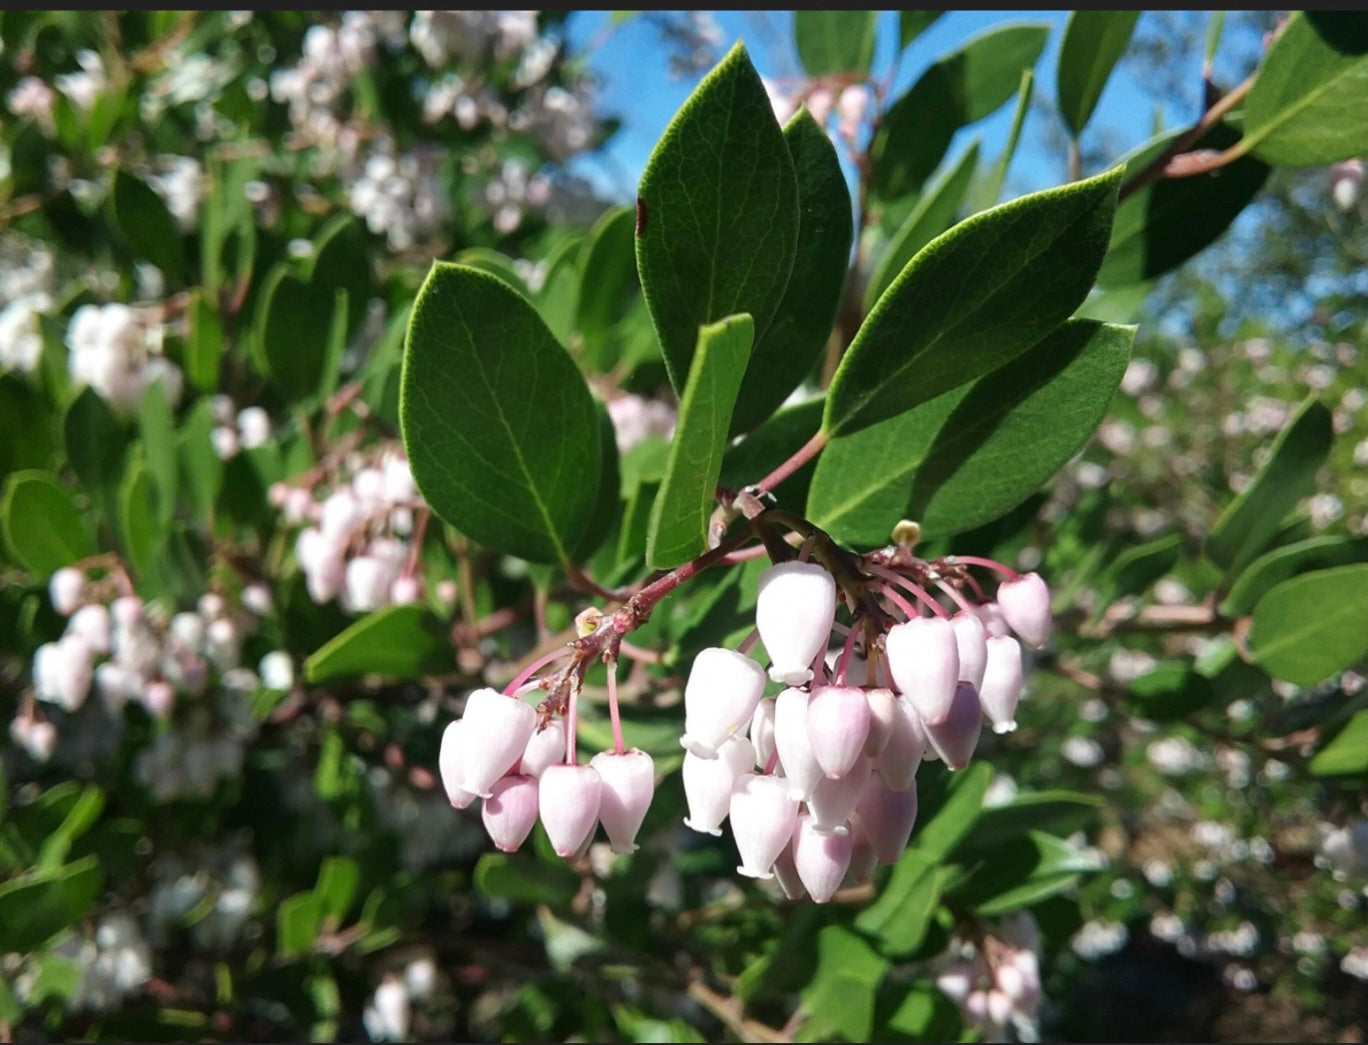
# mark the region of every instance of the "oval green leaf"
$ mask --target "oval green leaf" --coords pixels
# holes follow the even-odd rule
[[[852,73],[862,77],[868,73],[873,53],[878,13],[873,11],[827,10],[795,10],[793,26],[794,39],[801,64],[810,77],[819,77],[831,74]]]
[[[1221,614],[1231,618],[1250,613],[1263,595],[1276,584],[1300,574],[1368,560],[1368,537],[1321,536],[1311,538],[1269,551],[1254,561],[1239,575],[1220,607]]]
[[[39,580],[46,580],[52,573],[93,553],[94,545],[83,516],[70,492],[43,470],[22,470],[8,476],[0,503],[0,523],[6,544],[14,560],[26,568]]]
[[[1246,148],[1269,163],[1296,166],[1316,166],[1362,155],[1368,142],[1368,12],[1295,12],[1265,57],[1243,111]]]
[[[901,413],[1010,362],[1062,323],[1086,298],[1107,248],[1121,175],[1118,169],[1062,187],[1035,193],[973,216],[934,240],[911,261],[871,311],[836,372],[829,391],[824,429],[830,436],[845,435]]]
[[[441,624],[429,610],[416,604],[387,606],[360,619],[329,641],[304,661],[304,676],[309,683],[316,684],[339,678],[373,675],[396,678],[414,679],[422,675],[451,670],[454,666],[454,655],[449,637],[445,635]]]
[[[927,538],[961,532],[997,517],[1027,498],[1083,445],[1100,422],[1127,366],[1134,329],[1072,319],[1013,361],[993,373],[898,416],[832,441],[819,458],[807,505],[808,517],[841,540],[869,547],[887,542],[892,527],[903,517],[919,521]]]
[[[799,228],[798,189],[793,162],[764,87],[742,44],[738,43],[703,80],[675,116],[649,158],[639,187],[636,254],[641,283],[673,387],[682,396],[700,327],[740,312],[751,314],[757,333],[764,333],[782,299],[794,260]]]
[[[185,272],[184,251],[178,227],[162,197],[139,177],[119,168],[115,173],[107,204],[111,224],[119,236],[138,258],[145,259],[162,271],[171,284],[178,285],[184,282]]]
[[[1057,72],[1057,88],[1060,113],[1075,139],[1079,136],[1088,122],[1116,63],[1125,53],[1140,11],[1102,11],[1076,10],[1070,15],[1061,46]]]
[[[500,279],[469,267],[436,262],[415,301],[402,366],[400,416],[404,443],[418,487],[437,514],[478,543],[536,562],[563,563],[587,527],[597,501],[601,453],[599,420],[594,402],[577,367],[529,303]]]
[[[1311,686],[1368,656],[1368,564],[1355,564],[1304,574],[1274,586],[1259,601],[1254,611],[1249,643],[1253,661],[1273,676],[1301,686]]]
[[[1308,767],[1313,774],[1320,776],[1360,775],[1368,772],[1368,710],[1357,712],[1311,760]]]
[[[751,348],[755,328],[749,315],[741,314],[704,327],[698,333],[698,345],[681,402],[660,494],[653,503],[647,542],[647,564],[655,569],[670,568],[707,549],[707,527],[715,504],[715,489],[727,441],[732,412]]]

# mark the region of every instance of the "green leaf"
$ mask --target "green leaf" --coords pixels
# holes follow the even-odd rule
[[[1368,13],[1295,12],[1264,58],[1244,108],[1245,148],[1269,163],[1293,166],[1318,166],[1362,155],[1368,138]]]
[[[339,678],[369,675],[411,679],[452,669],[454,665],[451,643],[439,620],[427,608],[414,604],[386,606],[358,620],[304,660],[304,673],[307,681],[316,684]]]
[[[873,53],[878,13],[874,11],[822,10],[807,9],[794,11],[793,34],[799,58],[807,74],[814,78],[832,74],[853,73],[862,77],[868,73]]]
[[[1128,196],[1118,207],[1107,256],[1098,275],[1098,282],[1108,287],[1120,287],[1152,279],[1174,269],[1216,241],[1261,190],[1270,168],[1258,159],[1243,157],[1213,172],[1180,178],[1160,178]],[[1131,174],[1141,171],[1169,145],[1181,131],[1170,131],[1143,145],[1121,162]],[[1193,148],[1223,149],[1239,139],[1238,133],[1225,124],[1216,124]]]
[[[1327,458],[1334,439],[1331,411],[1317,399],[1309,399],[1278,436],[1267,459],[1253,480],[1223,511],[1205,542],[1205,554],[1233,575],[1264,550],[1285,518],[1303,498],[1314,490],[1316,473]]]
[[[518,903],[547,904],[557,908],[566,906],[579,890],[579,878],[565,865],[539,861],[527,855],[496,853],[485,853],[479,859],[473,875],[473,884],[478,891],[488,898]]]
[[[1026,499],[1084,444],[1101,421],[1126,369],[1133,329],[1071,319],[1003,368],[898,416],[831,441],[818,460],[807,504],[808,517],[840,539],[858,545],[882,545],[900,518],[919,520],[925,537],[960,533],[997,517]]]
[[[889,967],[889,962],[873,950],[864,940],[844,926],[828,925],[817,934],[817,968],[810,983],[801,992],[803,1005],[811,1015],[803,1030],[803,1040],[830,1041],[832,1032],[851,1042],[868,1041],[873,1027],[875,994]]]
[[[195,292],[189,307],[189,334],[185,348],[184,366],[187,377],[192,386],[201,391],[209,392],[217,389],[219,381],[219,367],[224,348],[224,334],[221,321],[211,300],[201,292]]]
[[[1368,652],[1368,564],[1355,564],[1307,573],[1276,585],[1264,594],[1254,609],[1250,643],[1252,660],[1272,676],[1303,686],[1311,686],[1362,659]]]
[[[1060,839],[1040,831],[1030,830],[1026,834],[1007,841],[990,853],[985,853],[967,876],[950,891],[958,902],[968,905],[983,917],[994,917],[1040,902],[1072,886],[1082,874],[1098,871],[1101,867],[1095,858]]]
[[[87,785],[82,790],[60,825],[45,838],[42,844],[37,865],[42,869],[56,869],[64,863],[73,843],[91,828],[105,807],[105,794],[95,785]]]
[[[292,399],[301,399],[317,393],[327,354],[329,325],[324,318],[333,315],[334,293],[322,287],[317,287],[294,275],[286,264],[280,263],[267,275],[257,309],[257,337],[260,360],[275,383],[286,396]]]
[[[750,351],[755,330],[750,315],[742,314],[699,329],[697,348],[681,400],[679,416],[660,493],[653,505],[647,541],[647,564],[656,569],[673,567],[706,549],[708,524],[715,504],[715,489],[726,445],[732,411]]]
[[[348,214],[339,214],[329,221],[320,231],[316,239],[313,258],[309,270],[309,284],[326,291],[330,302],[339,290],[347,293],[347,303],[345,330],[350,331],[359,328],[365,319],[372,290],[372,277],[369,246],[365,229],[359,220]]]
[[[563,344],[568,343],[575,330],[578,312],[578,298],[581,276],[578,258],[581,252],[582,238],[579,234],[563,237],[545,260],[545,274],[542,285],[531,300],[557,341]]]
[[[1163,661],[1131,682],[1128,695],[1131,706],[1138,715],[1158,721],[1165,721],[1183,718],[1208,706],[1213,702],[1216,692],[1211,680],[1195,668],[1190,660]]]
[[[980,851],[992,852],[1000,845],[1031,830],[1047,829],[1053,833],[1063,835],[1084,828],[1096,819],[1098,810],[1105,804],[1101,796],[1063,790],[1045,790],[1017,795],[1009,804],[984,810],[969,833],[959,844],[954,854],[958,858],[965,854]]]
[[[617,363],[620,351],[616,343],[616,326],[628,310],[637,287],[635,264],[634,230],[635,216],[629,207],[616,207],[605,211],[590,230],[578,255],[579,279],[577,328],[583,341],[582,353],[592,372],[605,373]]]
[[[976,35],[954,52],[943,57],[925,71],[915,84],[890,106],[870,146],[874,164],[873,189],[878,198],[889,202],[918,189],[924,180],[938,167],[959,128],[990,115],[1018,92],[1022,70],[1034,67],[1049,35],[1049,25],[1037,23],[1001,26]]]
[[[1091,116],[1116,63],[1126,51],[1140,11],[1100,11],[1076,10],[1069,17],[1060,51],[1057,72],[1057,87],[1060,113],[1075,138],[1079,137]]]
[[[404,358],[400,410],[404,443],[418,487],[438,515],[476,542],[536,562],[563,563],[585,531],[596,505],[600,482],[601,436],[596,406],[579,371],[530,304],[502,281],[476,269],[436,262],[415,301]]]
[[[1106,250],[1122,171],[1118,170],[1027,196],[973,216],[934,240],[910,262],[869,314],[837,370],[829,390],[824,429],[831,436],[846,434],[896,415],[1012,361],[1062,323],[1085,300]]]
[[[974,140],[955,164],[947,168],[918,198],[916,204],[888,242],[866,285],[863,301],[864,311],[869,312],[888,287],[919,252],[933,239],[952,225],[973,179],[978,162],[979,142]]]
[[[1357,712],[1311,760],[1308,767],[1313,774],[1320,776],[1362,775],[1368,772],[1368,710]]]
[[[641,283],[674,389],[682,396],[700,327],[744,311],[752,316],[757,334],[763,335],[782,300],[794,260],[799,231],[798,188],[792,159],[762,83],[739,41],[701,83],[676,114],[649,158],[639,187],[636,253]]]
[[[27,380],[15,374],[0,373],[0,480],[13,471],[25,469],[41,469],[53,464],[60,429],[50,401]]]
[[[904,49],[934,23],[944,12],[938,11],[904,10],[898,12],[900,47]]]
[[[213,447],[211,433],[215,425],[210,400],[202,397],[188,412],[180,432],[178,449],[179,453],[180,471],[184,476],[187,497],[196,516],[208,527],[214,516],[214,508],[223,480],[224,464]]]
[[[876,902],[857,914],[854,923],[856,928],[875,939],[880,953],[895,959],[904,959],[916,953],[921,946],[939,903],[941,891],[948,877],[947,868],[935,865],[923,852],[910,848],[902,856]]]
[[[970,211],[975,212],[994,205],[999,201],[1008,170],[1016,152],[1025,118],[1031,107],[1034,85],[1034,70],[1028,69],[1022,71],[1013,118],[1007,142],[987,177],[978,190],[970,193]]]
[[[155,485],[157,517],[159,524],[165,527],[174,516],[178,483],[177,449],[174,416],[164,383],[156,380],[147,388],[139,407],[139,426],[147,470]]]
[[[918,785],[923,814],[932,806],[935,812],[928,818],[921,818],[911,842],[916,851],[929,861],[936,863],[944,860],[968,831],[972,828],[982,809],[983,798],[994,775],[993,767],[983,762],[975,762],[959,772],[942,774],[937,785],[929,787],[925,772],[919,774]]]
[[[92,496],[111,520],[117,518],[117,493],[129,440],[125,427],[115,416],[106,402],[93,388],[86,387],[72,401],[67,410],[64,421],[65,442],[72,467],[82,485]]]
[[[750,430],[768,418],[812,369],[829,341],[846,278],[854,232],[850,193],[832,140],[803,107],[799,111],[784,127],[784,134],[797,174],[800,220],[796,255],[786,289],[773,320],[754,345],[732,417],[731,434]]]
[[[136,454],[125,471],[119,494],[119,527],[125,551],[136,572],[145,573],[150,569],[162,546],[166,533],[157,516],[157,491],[155,482],[140,456]]]
[[[622,497],[623,483],[620,458],[614,426],[605,404],[595,399],[595,405],[600,431],[599,485],[596,503],[583,535],[573,548],[573,556],[576,562],[583,563],[612,535],[623,509]]]
[[[322,898],[313,892],[300,892],[281,900],[277,913],[277,953],[282,957],[294,957],[308,953],[312,949],[322,927],[324,904]]]
[[[880,1040],[923,1041],[957,1041],[962,1023],[962,1017],[956,1004],[942,991],[924,982],[917,982],[903,994],[897,1008],[888,1018],[888,1028],[897,1037],[880,1038]]]
[[[182,284],[185,278],[184,250],[176,223],[161,196],[141,179],[120,168],[115,172],[107,203],[110,223],[121,238],[137,257],[149,261],[162,271],[170,284]]]
[[[98,857],[92,854],[63,867],[34,871],[0,885],[0,949],[6,952],[31,952],[60,932],[75,924],[86,915],[102,888],[103,874]]]
[[[1225,11],[1210,12],[1204,40],[1204,62],[1209,66],[1213,63],[1225,24]]]
[[[69,491],[44,471],[23,469],[8,476],[0,503],[0,527],[11,556],[40,580],[46,580],[52,573],[93,553],[94,545],[82,514]]]
[[[314,891],[320,902],[324,913],[339,923],[343,920],[354,903],[360,884],[360,867],[356,860],[348,856],[326,856],[321,863]]]
[[[1220,612],[1227,617],[1237,617],[1250,613],[1263,595],[1276,584],[1303,573],[1368,560],[1368,538],[1352,538],[1344,536],[1322,536],[1310,538],[1269,551],[1250,564],[1238,577],[1220,606]]]

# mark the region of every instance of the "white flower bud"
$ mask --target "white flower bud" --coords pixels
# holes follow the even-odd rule
[[[539,808],[541,819],[555,852],[563,858],[571,858],[592,839],[598,819],[602,797],[602,782],[596,770],[588,765],[557,764],[547,767],[538,780]]]
[[[159,719],[168,719],[174,708],[176,697],[175,691],[171,684],[161,678],[151,682],[143,688],[139,696],[142,704],[150,714]]]
[[[764,879],[773,878],[772,868],[781,851],[790,844],[796,824],[799,803],[790,797],[786,782],[778,777],[745,773],[738,778],[732,794],[729,811],[733,835],[742,861],[737,872],[749,877]]]
[[[363,1010],[363,1023],[370,1039],[380,1041],[400,1041],[408,1039],[411,1014],[410,998],[407,988],[401,980],[388,976],[375,990],[370,1005]]]
[[[406,605],[418,601],[420,594],[420,587],[417,577],[410,575],[401,575],[394,580],[390,588],[389,597],[390,603],[394,605]]]
[[[826,833],[845,834],[848,830],[848,822],[855,811],[872,774],[872,761],[863,757],[858,759],[850,771],[840,778],[823,777],[816,785],[808,802],[808,809],[812,816],[812,829]]]
[[[1049,640],[1052,624],[1052,615],[1050,593],[1043,579],[1033,572],[1018,576],[1001,584],[997,593],[997,601],[1005,621],[1024,642],[1038,649],[1043,647]]]
[[[933,747],[951,770],[958,770],[967,766],[976,747],[981,730],[983,711],[977,694],[971,685],[961,681],[957,685],[949,713],[938,723],[924,723],[927,737]]]
[[[521,775],[539,777],[548,766],[563,761],[566,754],[566,739],[564,721],[557,718],[551,720],[542,728],[534,732],[526,743],[517,771]]]
[[[826,647],[834,621],[836,605],[836,585],[833,577],[826,569],[815,563],[791,561],[772,566],[765,571],[759,582],[756,610],[756,625],[772,664],[769,672],[770,678],[789,686],[803,685],[812,679],[811,664]]]
[[[74,635],[68,635],[54,643],[44,643],[35,652],[33,666],[35,694],[39,700],[56,704],[69,711],[75,711],[83,705],[87,697],[93,675],[91,650],[81,637]]]
[[[292,660],[289,654],[281,649],[265,654],[259,663],[258,671],[263,686],[268,689],[286,692],[292,688],[294,681],[294,673]]]
[[[871,777],[857,805],[856,814],[868,837],[878,861],[887,864],[897,863],[906,848],[914,826],[918,810],[918,799],[915,783],[903,790],[895,790],[876,772]]]
[[[353,533],[365,520],[365,513],[362,506],[349,488],[342,488],[331,493],[323,504],[320,525],[321,531],[325,536],[345,540],[349,540]]]
[[[958,680],[970,682],[976,689],[981,687],[987,660],[987,632],[982,619],[976,614],[961,610],[950,619],[955,635],[960,667]]]
[[[249,406],[240,411],[237,416],[238,441],[243,449],[252,449],[263,445],[270,439],[271,427],[269,415],[260,406]]]
[[[988,658],[983,684],[979,696],[984,713],[993,724],[994,732],[1000,734],[1013,731],[1016,727],[1015,714],[1024,683],[1024,671],[1021,650],[1016,640],[1009,636],[991,637],[987,643]]]
[[[358,612],[367,612],[377,609],[385,603],[395,578],[394,566],[375,555],[359,555],[347,562],[345,569],[345,581],[344,602],[349,609]]]
[[[189,650],[199,650],[204,642],[205,632],[205,626],[203,618],[197,613],[188,611],[178,613],[171,619],[168,630],[171,636]]]
[[[779,693],[775,703],[774,741],[779,760],[788,784],[790,797],[798,801],[806,801],[811,797],[813,790],[825,774],[814,753],[808,727],[808,710],[811,697],[807,692],[792,687]]]
[[[492,785],[491,795],[482,801],[482,821],[496,847],[505,852],[515,852],[529,835],[536,822],[539,812],[539,800],[538,781],[533,777],[518,775],[501,777]]]
[[[916,773],[925,754],[928,744],[923,723],[912,705],[904,698],[898,698],[897,703],[899,714],[894,718],[889,740],[884,750],[875,761],[875,766],[886,783],[895,790],[904,790],[912,786]]]
[[[827,903],[840,886],[850,865],[853,851],[853,842],[849,834],[841,835],[818,831],[809,815],[801,815],[792,838],[792,851],[795,868],[800,879],[815,903]]]
[[[92,603],[81,607],[70,617],[65,634],[79,637],[93,653],[109,654],[111,646],[111,628],[109,611],[102,604]]]
[[[461,789],[484,798],[489,797],[492,784],[519,762],[536,725],[536,712],[530,704],[486,687],[473,691],[467,699],[463,721],[465,725],[462,733],[460,762],[462,769]]]
[[[899,700],[891,689],[881,687],[864,690],[869,712],[869,724],[868,735],[863,752],[867,757],[876,758],[885,750],[896,726],[896,718],[900,716]]]
[[[815,688],[807,709],[806,726],[813,753],[826,776],[838,779],[848,773],[858,760],[862,759],[869,732],[869,704],[863,689],[846,686],[824,686]]]
[[[602,784],[599,817],[614,853],[629,853],[636,850],[635,838],[650,806],[655,786],[653,759],[648,754],[636,748],[620,754],[606,751],[594,755],[589,764],[597,771]]]
[[[717,836],[721,834],[720,825],[728,816],[732,793],[737,779],[751,770],[755,763],[755,750],[749,740],[737,734],[718,747],[715,758],[704,758],[690,751],[685,754],[682,769],[682,777],[689,813],[683,823],[693,830]]]
[[[15,743],[22,747],[35,762],[44,763],[50,760],[57,742],[57,732],[52,723],[45,720],[41,721],[29,718],[17,718],[11,723],[10,734]]]
[[[245,586],[242,591],[242,603],[245,608],[257,616],[265,616],[270,613],[273,607],[273,600],[270,590],[264,583],[253,583]]]
[[[82,571],[69,567],[63,567],[54,572],[49,583],[49,597],[54,610],[62,616],[69,617],[79,608],[85,593],[86,577]]]
[[[476,796],[462,787],[461,782],[464,775],[462,761],[462,736],[466,727],[463,719],[457,719],[447,725],[443,733],[440,744],[438,758],[439,775],[450,803],[455,809],[463,809],[469,806]]]
[[[765,683],[764,670],[756,661],[734,650],[714,647],[702,650],[695,658],[685,689],[685,731],[680,744],[703,758],[716,758],[716,750],[728,737],[746,728],[762,696]]]
[[[766,768],[771,757],[775,755],[774,730],[776,701],[769,699],[761,699],[752,717],[749,732],[749,738],[755,750],[755,767],[761,771]]]
[[[800,900],[808,894],[798,873],[795,862],[792,841],[784,847],[776,858],[773,867],[773,873],[786,898],[792,901]],[[798,829],[795,825],[795,838]]]
[[[235,457],[241,449],[237,432],[232,428],[224,426],[219,426],[212,429],[210,433],[211,444],[216,455],[222,460],[227,461]]]
[[[954,629],[948,619],[940,617],[919,617],[891,627],[886,637],[886,646],[891,674],[897,687],[927,725],[943,720],[949,712],[960,670],[957,641]]]

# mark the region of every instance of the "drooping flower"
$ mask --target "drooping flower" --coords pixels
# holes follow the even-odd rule
[[[756,608],[756,627],[773,664],[769,672],[771,679],[789,686],[800,686],[812,680],[811,664],[826,647],[834,621],[836,605],[836,585],[831,573],[816,563],[789,561],[772,566],[760,577]]]

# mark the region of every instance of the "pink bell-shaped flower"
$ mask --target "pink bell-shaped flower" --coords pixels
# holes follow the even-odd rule
[[[635,838],[648,811],[655,788],[654,765],[650,755],[636,748],[620,754],[606,751],[594,755],[590,764],[598,773],[602,783],[599,817],[615,853],[628,853],[636,850]]]
[[[795,865],[792,841],[784,847],[776,858],[773,867],[773,873],[787,899],[794,901],[804,898],[807,892]],[[797,827],[795,827],[794,838],[797,834]]]
[[[989,637],[1005,635],[1010,633],[1011,629],[1005,618],[1001,606],[995,601],[992,601],[975,606],[975,612],[982,622]]]
[[[683,781],[689,812],[683,823],[693,830],[717,836],[721,834],[720,826],[728,815],[734,785],[740,776],[753,770],[755,763],[754,748],[747,739],[738,735],[724,742],[717,750],[717,757],[710,759],[703,758],[690,751],[685,754],[682,769]]]
[[[892,789],[877,772],[871,778],[860,798],[856,811],[856,816],[870,840],[878,861],[887,864],[897,863],[906,848],[914,826],[918,809],[918,799],[915,784],[902,791]]]
[[[779,694],[775,702],[774,740],[779,761],[788,784],[790,796],[799,801],[808,800],[817,784],[825,774],[813,751],[808,728],[808,710],[811,698],[809,694],[799,689],[787,688]]]
[[[597,771],[590,765],[571,765],[563,763],[547,767],[538,780],[539,813],[554,851],[563,858],[572,858],[594,831],[600,811],[602,784]]]
[[[985,715],[993,725],[994,732],[1000,734],[1010,732],[1016,729],[1015,715],[1024,683],[1024,671],[1020,646],[1010,635],[988,639],[988,663],[979,697]]]
[[[749,738],[755,750],[755,766],[762,771],[768,766],[770,758],[775,754],[775,742],[774,738],[776,701],[771,699],[761,699],[752,717],[749,732]]]
[[[840,886],[851,863],[853,844],[850,834],[840,835],[816,830],[809,815],[800,815],[792,840],[792,851],[796,872],[815,903],[827,903]]]
[[[538,780],[530,776],[513,775],[502,777],[493,784],[491,796],[482,801],[482,817],[485,827],[496,847],[505,852],[515,852],[527,838],[535,824],[539,814]]]
[[[836,778],[844,776],[863,755],[869,731],[870,705],[863,689],[846,686],[824,686],[814,689],[807,711],[806,722],[809,741],[814,755],[826,776]]]
[[[898,698],[891,689],[881,687],[864,690],[869,710],[869,727],[863,753],[869,758],[877,758],[887,746],[896,725],[896,717],[900,715]]]
[[[517,770],[522,775],[537,777],[549,766],[560,762],[565,758],[566,749],[565,727],[562,718],[551,719],[543,728],[535,731],[525,745]]]
[[[1041,988],[1035,956],[1029,952],[1011,950],[1001,958],[994,972],[996,987],[1020,1010],[1029,1012],[1034,1010],[1040,1000]],[[1030,960],[1021,960],[1024,954]]]
[[[872,762],[866,758],[859,758],[848,773],[840,778],[823,777],[817,784],[808,803],[813,829],[825,833],[845,834],[848,830],[848,822],[855,810],[872,774]]]
[[[925,723],[926,734],[931,745],[951,770],[963,769],[969,762],[976,747],[981,730],[983,711],[977,694],[971,685],[961,681],[957,686],[949,714],[937,724]]]
[[[468,696],[463,721],[461,763],[463,776],[460,787],[483,798],[490,797],[492,784],[512,768],[517,766],[536,725],[536,711],[531,705],[519,699],[505,695],[492,688],[485,687],[474,691]]]
[[[729,736],[745,730],[762,696],[766,678],[763,668],[751,658],[734,650],[718,647],[703,649],[696,657],[685,687],[685,732],[681,740],[681,745],[702,758],[715,758],[717,749]]]
[[[928,724],[941,721],[949,712],[960,670],[957,641],[954,629],[947,618],[923,616],[891,627],[885,639],[891,673],[898,689],[917,711],[923,721]]]
[[[917,712],[905,698],[898,698],[897,703],[898,714],[894,719],[888,742],[873,764],[887,784],[895,790],[904,790],[912,786],[917,771],[925,755],[928,745],[925,728]]]
[[[1047,585],[1037,573],[1023,574],[1002,583],[998,588],[996,600],[1008,625],[1027,645],[1040,649],[1048,642],[1052,627],[1051,597]]]
[[[865,884],[872,880],[873,873],[879,862],[873,843],[857,812],[850,820],[850,836],[852,843],[852,856],[842,885],[854,887]]]
[[[960,681],[969,681],[977,690],[981,685],[987,659],[987,650],[986,646],[987,632],[982,619],[976,614],[966,611],[960,611],[951,618],[951,624],[955,634],[960,667],[958,676]]]
[[[799,803],[790,797],[786,781],[774,776],[746,773],[738,778],[733,791],[729,813],[733,835],[741,858],[738,872],[749,877],[764,879],[772,877],[772,867],[784,847],[790,844],[796,823]]]
[[[463,750],[462,739],[465,729],[464,719],[457,719],[447,725],[443,733],[439,748],[438,762],[439,774],[450,803],[454,809],[465,809],[477,798],[474,793],[465,790],[460,784],[464,776],[463,767]]]
[[[772,566],[765,571],[759,582],[756,609],[756,624],[760,637],[771,660],[770,678],[789,686],[800,686],[812,680],[811,664],[825,648],[831,632],[836,610],[836,585],[832,574],[816,563],[789,561]]]

